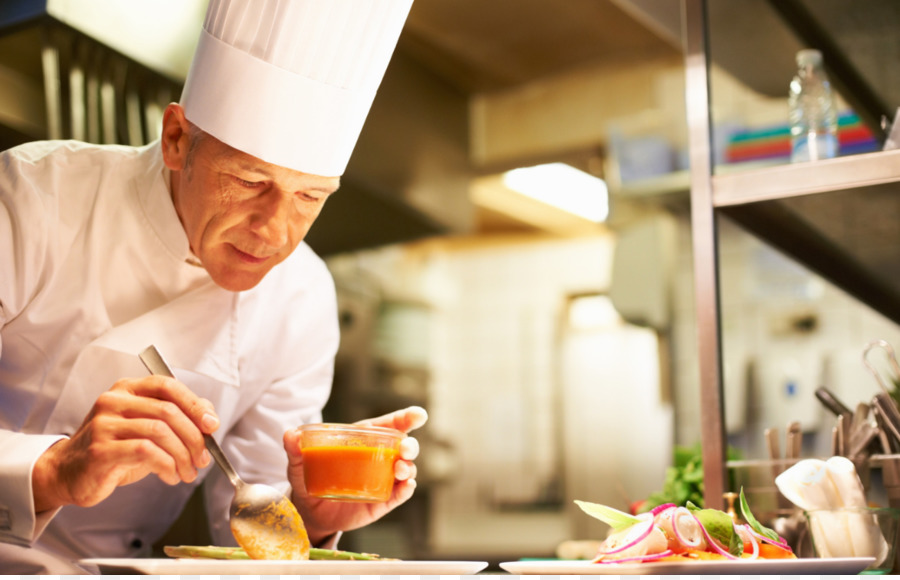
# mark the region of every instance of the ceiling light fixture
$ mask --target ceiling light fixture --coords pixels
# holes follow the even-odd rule
[[[507,172],[503,175],[503,183],[508,188],[531,198],[595,222],[604,222],[608,216],[608,191],[605,181],[564,163],[550,163],[529,167],[518,168]]]

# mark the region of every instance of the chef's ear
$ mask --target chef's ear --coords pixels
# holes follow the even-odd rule
[[[165,110],[162,123],[161,144],[164,162],[168,169],[175,171],[180,171],[184,169],[190,144],[190,123],[186,118],[182,106],[176,103],[170,103]]]

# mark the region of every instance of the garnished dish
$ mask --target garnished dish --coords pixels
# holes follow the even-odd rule
[[[242,547],[202,546],[179,545],[181,546],[164,546],[164,552],[167,556],[175,558],[195,558],[225,560],[245,560],[252,559]],[[310,548],[309,555],[309,560],[353,560],[376,561],[397,561],[397,558],[386,558],[376,554],[319,548]]]
[[[489,564],[483,561],[427,561],[405,560],[368,553],[311,547],[307,560],[265,560],[253,559],[242,547],[228,547],[208,545],[171,545],[164,547],[166,558],[97,558],[81,560],[81,564],[86,570],[107,574],[169,575],[173,574],[252,575],[266,574],[311,576],[416,575],[475,575]]]
[[[796,559],[796,555],[786,541],[773,530],[761,524],[753,515],[741,489],[740,498],[741,515],[746,523],[738,523],[727,513],[716,509],[700,508],[689,502],[683,507],[672,504],[663,504],[646,513],[633,515],[599,504],[576,500],[576,504],[587,514],[604,522],[612,528],[610,535],[601,543],[593,562],[599,564],[614,564],[665,561],[671,562],[711,560]]]

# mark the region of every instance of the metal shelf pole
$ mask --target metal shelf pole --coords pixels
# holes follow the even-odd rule
[[[721,361],[720,301],[718,275],[717,230],[715,210],[713,203],[708,43],[705,0],[682,0],[685,48],[686,101],[690,156],[691,210],[700,389],[701,446],[704,469],[704,501],[707,508],[723,509],[723,495],[725,490],[725,440]]]

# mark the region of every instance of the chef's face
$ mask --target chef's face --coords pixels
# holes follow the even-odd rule
[[[284,260],[305,237],[328,197],[339,188],[339,178],[312,175],[274,165],[239,151],[200,131],[186,120],[180,105],[170,105],[164,118],[162,142],[165,163],[172,172],[171,182],[174,205],[187,235],[192,251],[219,286],[232,291],[251,289],[277,264]]]

